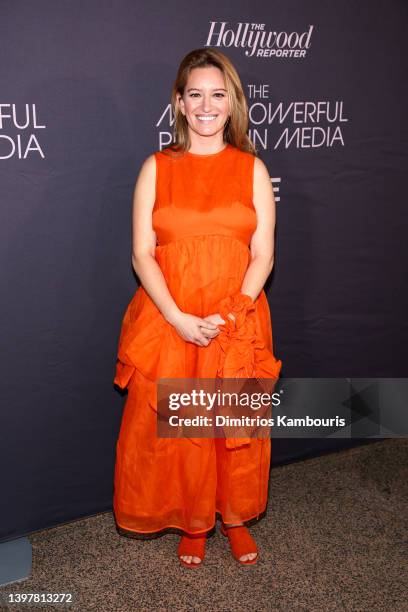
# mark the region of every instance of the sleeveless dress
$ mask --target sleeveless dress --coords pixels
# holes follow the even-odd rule
[[[128,392],[116,448],[113,507],[118,532],[132,537],[149,538],[169,532],[196,534],[213,530],[218,515],[227,524],[242,522],[249,525],[266,512],[271,454],[271,438],[178,439],[158,438],[156,434],[157,418],[156,380],[160,378],[237,378],[241,377],[278,378],[283,363],[273,356],[270,309],[263,289],[255,301],[239,292],[251,258],[249,243],[258,223],[252,199],[255,156],[228,143],[220,152],[206,155],[156,150],[156,197],[152,214],[152,224],[157,237],[155,256],[173,298],[181,311],[202,317],[219,312],[226,323],[218,328],[222,331],[205,347],[186,342],[166,320],[142,286],[137,289],[124,314],[120,334],[114,383]],[[235,322],[226,316],[230,311],[235,315]]]

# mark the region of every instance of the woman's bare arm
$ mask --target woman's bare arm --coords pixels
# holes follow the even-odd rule
[[[183,338],[200,345],[207,345],[209,341],[208,336],[203,334],[200,325],[205,328],[207,334],[212,334],[212,330],[218,330],[217,326],[198,317],[182,312],[171,295],[162,271],[155,258],[156,240],[156,235],[152,225],[152,213],[156,196],[155,190],[156,180],[156,160],[154,155],[150,155],[143,163],[135,186],[133,198],[132,229],[132,265],[145,290],[168,322],[173,325]]]
[[[135,185],[133,200],[132,227],[132,265],[144,288],[169,323],[180,311],[169,291],[163,274],[155,258],[156,236],[152,226],[152,213],[156,195],[155,190],[156,164],[155,155],[150,155],[143,163]]]
[[[256,157],[254,163],[253,203],[257,214],[257,227],[252,237],[250,245],[251,255],[251,260],[242,283],[241,292],[249,296],[255,301],[262,290],[266,281],[272,270],[274,262],[274,234],[276,218],[276,206],[273,192],[273,188],[268,171],[263,161]]]

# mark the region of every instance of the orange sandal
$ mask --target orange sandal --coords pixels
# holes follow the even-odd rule
[[[185,566],[192,569],[201,566],[204,560],[205,554],[205,546],[207,537],[206,535],[190,536],[183,535],[180,540],[177,551],[180,563]],[[182,559],[181,560],[181,556],[194,556],[198,557],[202,560],[198,563],[192,560],[190,564]]]
[[[257,546],[255,541],[250,534],[248,530],[244,525],[228,527],[221,523],[221,532],[224,536],[228,537],[233,557],[242,565],[252,565],[257,562],[259,554]],[[255,552],[257,556],[251,560],[240,561],[240,557],[247,554],[250,554]]]

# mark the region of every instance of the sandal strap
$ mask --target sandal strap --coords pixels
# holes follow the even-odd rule
[[[179,543],[178,548],[178,556],[196,556],[203,560],[204,556],[206,540],[206,536],[194,537],[182,536]]]
[[[234,527],[224,527],[224,533],[228,536],[233,556],[238,560],[244,555],[254,553],[258,554],[258,547],[246,526],[236,526]]]

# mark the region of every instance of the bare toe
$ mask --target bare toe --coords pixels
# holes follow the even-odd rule
[[[182,555],[181,558],[182,559],[188,563],[193,563],[197,564],[201,563],[201,559],[199,557],[193,556],[186,556]]]
[[[257,557],[257,553],[249,553],[240,557],[240,561],[249,561],[254,559]]]

